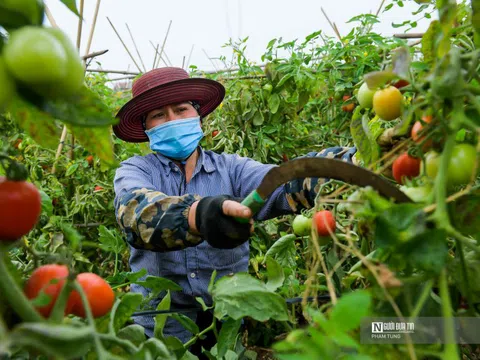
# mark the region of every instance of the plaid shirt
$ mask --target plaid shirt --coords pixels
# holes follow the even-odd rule
[[[131,249],[130,262],[131,270],[135,272],[145,268],[150,275],[168,278],[181,286],[183,291],[171,292],[172,307],[195,307],[197,303],[194,297],[202,297],[207,304],[211,304],[211,298],[207,290],[212,272],[216,269],[218,278],[232,273],[248,271],[249,253],[249,243],[247,242],[233,249],[219,249],[211,247],[207,242],[189,232],[187,217],[189,208],[193,202],[205,196],[228,195],[243,198],[258,187],[265,175],[274,165],[263,164],[236,154],[218,154],[211,151],[206,151],[199,147],[199,157],[190,182],[186,182],[186,177],[175,163],[158,153],[152,153],[145,156],[135,156],[123,162],[117,170],[114,181],[115,195],[115,208],[117,220]],[[255,215],[254,220],[263,220],[299,211],[312,206],[318,184],[325,182],[325,179],[308,178],[294,180],[276,189],[267,200],[260,212]],[[336,147],[306,154],[306,156],[338,157],[350,162],[357,149]],[[165,336],[175,336],[185,343],[192,335],[173,319],[169,318],[164,329]],[[154,321],[153,317],[135,317],[136,322],[144,327],[148,337],[153,335]],[[132,283],[131,290],[147,296],[150,290]],[[155,308],[162,298],[158,298],[152,304]],[[188,314],[195,321],[196,313]]]

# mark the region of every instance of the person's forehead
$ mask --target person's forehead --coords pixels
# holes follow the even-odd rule
[[[152,111],[164,109],[168,107],[178,106],[183,105],[190,105],[191,107],[191,103],[187,101],[183,101],[183,102],[174,103],[170,104],[157,108],[154,110],[152,110]]]

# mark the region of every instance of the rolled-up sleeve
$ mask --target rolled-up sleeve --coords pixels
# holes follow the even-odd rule
[[[117,169],[114,180],[115,200],[114,200],[116,219],[128,242],[133,248],[162,252],[179,250],[189,247],[198,245],[202,240],[199,236],[194,235],[189,231],[188,220],[188,213],[191,206],[199,197],[188,194],[181,196],[169,196],[157,190],[153,184],[147,166],[127,160]]]

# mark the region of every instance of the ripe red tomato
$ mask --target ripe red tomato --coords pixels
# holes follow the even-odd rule
[[[329,228],[331,232],[335,232],[336,228],[336,224],[335,219],[331,211],[327,210],[322,210],[315,213],[313,217],[313,222],[316,226],[317,234],[322,237],[330,236]]]
[[[109,284],[101,277],[93,273],[82,273],[77,276],[77,280],[85,293],[94,318],[100,317],[108,313],[111,309],[115,300],[115,295]],[[72,314],[84,318],[87,316],[79,293],[74,290],[70,295],[69,300],[73,305],[71,311]]]
[[[212,130],[212,137],[216,137],[218,135],[219,131],[218,130],[214,130],[213,132]]]
[[[397,118],[401,116],[402,105],[403,101],[403,95],[398,89],[393,86],[390,86],[384,89],[380,89],[376,91],[373,97],[373,109],[378,116],[383,120],[389,121]]]
[[[392,172],[395,179],[399,184],[403,184],[404,178],[413,178],[419,175],[420,171],[421,159],[412,157],[407,153],[403,153],[398,157],[394,160],[392,167]]]
[[[104,190],[103,189],[103,187],[96,185],[98,186],[95,186],[94,191],[96,192]]]
[[[401,79],[399,80],[392,84],[392,85],[398,89],[402,88],[409,85],[410,83],[406,80]]]
[[[51,297],[50,302],[44,306],[36,307],[37,311],[46,318],[48,318],[68,275],[68,267],[64,265],[51,264],[41,266],[34,270],[30,277],[25,283],[24,292],[28,299],[34,299],[42,292]],[[69,314],[73,305],[69,300],[65,309],[65,314]]]
[[[353,103],[349,103],[351,104],[344,105],[341,107],[343,111],[348,112],[353,112],[354,108],[355,108],[355,104]]]
[[[421,121],[416,121],[413,126],[411,132],[411,136],[413,141],[417,143],[419,143],[423,141],[425,136],[422,132],[424,130],[424,126]],[[430,115],[426,115],[422,117],[423,122],[427,123],[428,124],[432,121],[433,117]],[[425,150],[426,150],[432,146],[432,140],[430,139],[424,143],[423,148]]]
[[[8,180],[4,177],[0,177],[0,241],[13,241],[17,240],[22,236],[26,234],[34,227],[38,220],[41,212],[41,196],[37,188],[32,183],[24,181],[12,181]]]
[[[94,159],[93,155],[88,155],[86,158],[86,160],[90,166],[93,164]]]

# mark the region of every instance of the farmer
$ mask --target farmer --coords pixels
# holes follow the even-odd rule
[[[171,292],[171,308],[199,307],[196,297],[201,297],[209,305],[212,301],[207,289],[213,269],[219,277],[238,272],[247,272],[249,260],[249,240],[253,227],[253,220],[263,220],[299,211],[314,206],[316,179],[298,179],[278,188],[268,199],[260,212],[253,217],[250,209],[240,204],[241,200],[258,187],[267,171],[273,167],[235,154],[220,154],[202,149],[199,143],[203,137],[202,124],[206,116],[216,109],[224,98],[225,90],[221,84],[213,80],[189,77],[184,69],[171,67],[155,69],[144,74],[132,85],[133,98],[122,107],[117,115],[119,123],[112,128],[117,137],[128,142],[149,142],[152,152],[144,156],[135,156],[123,162],[116,172],[114,181],[116,218],[131,248],[130,265],[133,272],[146,269],[149,275],[167,278],[179,284],[183,290]],[[176,336],[184,343],[191,338],[191,333],[169,316],[164,329],[164,336]],[[309,153],[308,156],[329,156],[351,161],[356,149],[338,148],[325,149],[320,153]],[[212,323],[211,313],[194,311],[185,314],[204,328]],[[147,336],[153,336],[154,320],[152,316],[135,317],[136,322],[144,327]],[[147,296],[150,290],[134,284],[130,290]],[[233,217],[249,219],[247,223],[239,223]],[[162,298],[156,298],[152,305],[156,307]],[[214,338],[209,346],[215,344]]]

